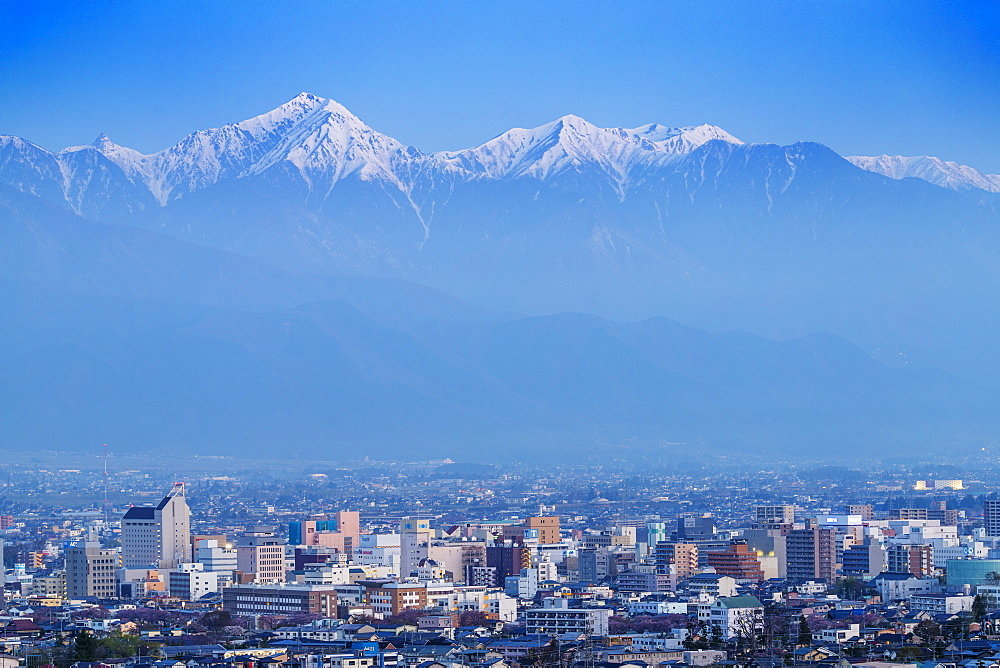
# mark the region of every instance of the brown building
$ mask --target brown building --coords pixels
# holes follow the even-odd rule
[[[761,566],[760,561],[755,551],[751,550],[745,542],[738,542],[730,545],[726,551],[707,553],[708,566],[714,569],[717,574],[730,576],[738,580],[764,581],[764,572]]]
[[[845,514],[850,515],[859,515],[862,517],[862,521],[870,521],[874,519],[873,505],[869,504],[850,504],[845,506]]]
[[[820,579],[831,583],[835,580],[838,566],[836,559],[836,530],[831,528],[810,528],[793,530],[787,533],[785,546],[786,566],[786,577],[791,580],[803,581]]]
[[[359,582],[365,589],[365,603],[373,608],[376,613],[381,613],[385,615],[394,615],[406,609],[422,609],[427,607],[427,588],[424,584],[409,583],[386,580],[372,580]]]
[[[891,545],[886,551],[887,571],[891,573],[909,573],[919,578],[926,577],[933,574],[933,547],[929,545]]]
[[[530,554],[528,549],[516,544],[490,545],[485,548],[486,558],[486,566],[493,569],[496,579],[495,586],[502,586],[506,577],[520,574],[521,569],[527,567],[526,564],[530,564]]]
[[[657,573],[665,575],[675,573],[679,580],[689,577],[698,569],[698,546],[692,543],[674,542],[658,542],[654,550],[654,556]]]
[[[530,529],[537,530],[538,534],[538,542],[541,544],[552,544],[560,542],[560,524],[559,517],[551,516],[543,517],[528,517],[525,523],[525,528]]]

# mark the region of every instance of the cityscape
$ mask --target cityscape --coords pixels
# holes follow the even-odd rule
[[[441,666],[856,665],[932,664],[988,665],[996,651],[990,637],[1000,614],[1000,501],[995,493],[1000,468],[985,454],[957,463],[760,461],[757,466],[724,458],[651,468],[645,463],[620,459],[597,465],[481,465],[443,461],[289,465],[255,468],[221,458],[187,464],[183,481],[169,471],[169,461],[121,469],[132,461],[103,453],[76,469],[35,469],[9,464],[0,467],[0,521],[5,571],[2,643],[9,660],[36,666],[103,665]]]

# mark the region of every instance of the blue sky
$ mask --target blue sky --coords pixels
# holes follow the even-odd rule
[[[19,135],[50,149],[88,142],[105,130],[115,141],[151,153],[192,131],[236,121],[264,112],[303,91],[338,100],[378,130],[425,150],[456,149],[478,144],[511,127],[538,125],[571,112],[600,125],[716,123],[746,141],[819,141],[844,154],[930,154],[1000,173],[1000,2],[847,1],[634,2],[380,2],[238,1],[216,2],[57,2],[6,0],[0,4],[0,133]]]

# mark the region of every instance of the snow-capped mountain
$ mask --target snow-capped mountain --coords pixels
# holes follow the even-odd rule
[[[918,178],[940,186],[956,190],[965,190],[973,188],[1000,194],[1000,175],[988,175],[968,166],[930,156],[898,156],[882,155],[880,156],[849,156],[845,158],[860,168],[898,180],[909,177]]]
[[[345,108],[334,101],[303,93],[272,111],[239,123],[193,133],[175,145],[153,155],[145,155],[116,145],[103,135],[94,143],[94,147],[120,166],[130,178],[143,182],[162,205],[185,194],[202,189],[227,178],[239,178],[263,172],[279,163],[288,162],[309,185],[329,187],[332,183],[352,175],[365,179],[382,179],[406,188],[399,175],[398,163],[422,159],[422,155],[397,141],[373,130]]]
[[[646,190],[680,165],[683,159],[713,141],[740,147],[742,142],[721,128],[710,125],[676,127],[653,123],[633,128],[600,128],[573,114],[532,129],[514,128],[475,148],[426,154],[373,129],[339,103],[304,92],[274,110],[241,122],[193,133],[174,145],[149,156],[115,143],[104,133],[90,146],[74,146],[54,154],[17,137],[0,137],[0,182],[63,205],[80,214],[96,218],[107,207],[126,213],[164,206],[220,183],[270,174],[277,180],[296,179],[313,202],[326,202],[336,185],[349,179],[378,186],[393,202],[391,206],[409,210],[420,219],[427,237],[429,222],[444,204],[439,194],[466,183],[527,179],[545,182],[570,173],[606,183],[621,202],[637,189]],[[1000,176],[981,174],[974,169],[928,157],[910,158],[883,156],[847,158],[858,167],[894,178],[912,176],[952,189],[976,188],[1000,193]]]
[[[623,194],[634,171],[662,166],[678,155],[687,153],[713,139],[742,143],[724,131],[713,126],[674,128],[651,124],[634,129],[600,128],[577,116],[568,115],[533,129],[514,128],[473,149],[435,154],[437,158],[473,174],[494,178],[532,177],[543,181],[568,170],[597,169],[614,183],[619,193]]]
[[[715,126],[669,127],[653,123],[636,129],[600,128],[576,116],[567,116],[533,129],[513,129],[474,149],[427,154],[376,131],[335,101],[304,93],[273,110],[242,122],[192,133],[176,144],[150,156],[119,145],[102,133],[92,145],[70,147],[55,155],[12,136],[1,139],[15,150],[5,160],[38,165],[40,181],[60,181],[63,192],[71,191],[71,176],[61,165],[72,156],[95,150],[120,168],[129,181],[144,186],[161,206],[226,179],[237,179],[263,173],[275,167],[289,167],[302,178],[311,192],[327,193],[338,182],[350,177],[383,183],[407,194],[428,174],[444,174],[460,180],[501,179],[527,177],[546,180],[569,169],[584,170],[594,168],[612,180],[617,190],[624,193],[634,170],[655,168],[714,139],[739,143],[734,137]],[[16,186],[20,181],[8,174],[4,181]],[[27,152],[37,154],[25,159],[10,156]],[[41,184],[29,184],[27,191],[37,190]]]

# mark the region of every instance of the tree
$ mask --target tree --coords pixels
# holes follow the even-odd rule
[[[798,637],[798,645],[807,646],[812,645],[812,632],[808,621],[804,615],[800,617]]]
[[[199,621],[202,625],[212,630],[217,633],[225,627],[233,624],[232,616],[230,612],[223,610],[213,610],[202,615]]]
[[[74,656],[75,660],[79,661],[94,662],[97,658],[97,652],[98,648],[96,640],[89,631],[80,631],[74,637],[75,651]]]
[[[845,577],[836,583],[834,589],[835,593],[843,598],[852,599],[857,599],[862,596],[865,588],[864,582],[858,578],[850,577]]]
[[[930,620],[923,620],[918,623],[914,629],[914,634],[918,636],[927,643],[938,638],[941,634],[941,626]]]
[[[461,612],[459,619],[459,626],[487,626],[492,625],[493,622],[488,618],[486,614],[480,611],[472,610]]]
[[[978,593],[974,598],[972,605],[971,612],[974,621],[981,622],[985,617],[987,613],[987,606],[985,598]]]

